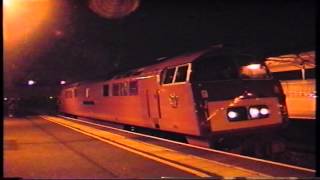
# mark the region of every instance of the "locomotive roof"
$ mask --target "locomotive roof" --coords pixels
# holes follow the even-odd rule
[[[190,63],[198,59],[199,57],[204,55],[213,50],[222,49],[222,45],[217,45],[219,46],[213,46],[203,50],[189,53],[181,54],[183,55],[175,56],[170,58],[166,58],[166,59],[155,64],[150,65],[138,68],[116,75],[111,79],[117,79],[125,77],[133,76],[137,75],[146,74],[153,72],[157,72],[167,67],[170,67],[183,64]]]
[[[137,69],[138,70],[146,72],[149,71],[153,71],[158,69],[162,69],[167,67],[174,66],[181,64],[184,64],[192,62],[202,55],[208,51],[208,49],[204,50],[191,53],[189,53],[177,56],[170,58],[168,58],[156,64],[151,65]]]
[[[131,77],[135,76],[136,77],[143,76],[149,74],[149,75],[158,73],[165,68],[179,65],[184,64],[190,63],[196,60],[200,57],[210,53],[213,52],[218,52],[216,51],[222,52],[227,49],[220,45],[216,45],[202,50],[184,54],[166,59],[155,64],[142,67],[123,72],[118,74],[114,76],[110,79],[91,81],[86,81],[74,83],[69,85],[65,86],[65,88],[69,88],[76,87],[82,85],[89,85],[93,83],[108,81],[114,79],[119,79]]]

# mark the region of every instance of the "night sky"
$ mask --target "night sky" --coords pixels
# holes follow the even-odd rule
[[[258,1],[194,0],[187,1],[141,0],[138,8],[128,16],[118,19],[108,19],[100,16],[91,10],[88,5],[88,1],[80,0],[55,0],[58,4],[59,13],[52,17],[52,21],[50,27],[44,29],[44,34],[37,46],[21,45],[19,49],[9,51],[5,49],[4,63],[5,91],[10,91],[14,88],[18,88],[29,79],[34,79],[41,84],[48,86],[53,86],[62,79],[70,82],[107,77],[110,73],[156,62],[159,57],[169,57],[204,48],[216,44],[223,44],[254,53],[260,57],[286,54],[307,51],[315,49],[315,2],[308,0]]]

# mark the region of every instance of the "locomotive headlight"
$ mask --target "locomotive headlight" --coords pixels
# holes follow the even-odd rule
[[[249,64],[251,65],[247,65],[246,67],[251,70],[256,70],[261,68],[261,64]]]
[[[264,115],[264,116],[269,114],[270,113],[268,108],[261,108],[260,110],[260,114]]]
[[[233,119],[237,117],[238,115],[238,113],[234,111],[229,111],[228,114],[227,114],[230,119]]]
[[[253,118],[258,118],[259,117],[259,113],[260,113],[259,109],[255,107],[251,107],[249,110],[250,117]]]
[[[233,122],[247,120],[248,118],[247,112],[247,108],[243,106],[238,106],[240,107],[230,107],[227,109],[227,113],[226,116],[227,116],[229,121]]]

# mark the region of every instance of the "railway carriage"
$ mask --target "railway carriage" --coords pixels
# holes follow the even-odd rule
[[[272,73],[274,77],[280,80],[283,89],[286,96],[286,102],[288,110],[288,114],[289,118],[294,119],[301,121],[308,121],[313,122],[316,118],[316,97],[315,63],[315,51],[302,52],[304,53],[284,55],[276,57],[270,57],[266,59],[266,64]],[[303,106],[300,105],[303,104]]]
[[[136,69],[119,74],[108,80],[95,82],[77,83],[63,87],[60,96],[60,112],[77,116],[87,117],[135,126],[161,130],[162,131],[178,133],[186,136],[189,142],[195,144],[200,143],[205,146],[214,146],[221,138],[230,137],[234,135],[243,135],[250,136],[258,134],[265,136],[264,132],[271,134],[285,123],[287,118],[285,99],[280,83],[269,75],[268,69],[263,62],[258,62],[251,56],[236,53],[223,47],[213,47],[204,50],[166,59],[156,64]]]

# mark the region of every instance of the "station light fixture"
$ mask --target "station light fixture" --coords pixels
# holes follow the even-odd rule
[[[61,86],[62,85],[66,84],[66,81],[62,80],[63,81],[60,81]]]
[[[9,99],[6,97],[4,97],[4,101],[7,101]]]
[[[12,5],[12,0],[3,0],[3,5],[4,7],[8,7]]]
[[[31,86],[35,84],[36,82],[33,80],[29,80],[28,83],[29,86]]]
[[[49,99],[53,99],[53,96],[49,96]]]

